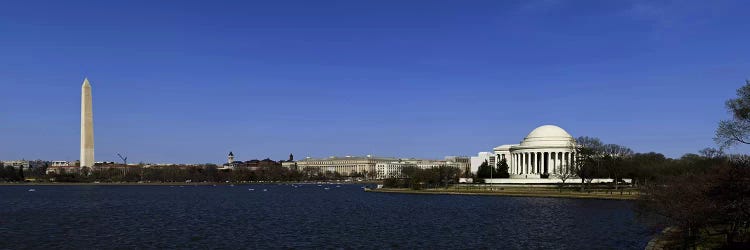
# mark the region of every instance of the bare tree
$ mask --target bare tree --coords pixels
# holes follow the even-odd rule
[[[704,157],[706,158],[713,159],[720,158],[724,157],[724,153],[721,149],[717,149],[709,147],[699,150],[699,154]]]
[[[555,172],[555,177],[556,177],[561,180],[560,189],[560,193],[564,187],[567,180],[575,176],[573,169],[571,169],[573,164],[570,160],[565,160],[567,161],[561,161],[561,162],[558,167],[557,166],[554,172]],[[573,140],[571,140],[568,144],[569,151],[571,152],[575,152],[576,148],[575,144]]]
[[[700,230],[704,228],[708,223],[711,212],[710,201],[705,195],[708,191],[708,186],[703,175],[691,175],[668,177],[661,182],[654,182],[648,185],[642,186],[638,204],[638,208],[641,215],[651,214],[666,219],[666,225],[671,225],[678,226],[684,233],[684,238],[680,241],[684,242],[682,247],[686,249],[694,247],[697,242],[696,236],[700,234]]]
[[[602,146],[603,161],[607,161],[605,165],[610,176],[613,179],[615,191],[618,189],[619,179],[622,175],[623,169],[624,164],[623,163],[624,159],[630,157],[634,154],[633,150],[627,147],[615,144],[607,144]]]
[[[583,136],[576,139],[574,149],[575,155],[573,163],[571,164],[573,172],[581,179],[581,191],[583,191],[586,185],[591,183],[601,163],[603,143],[597,138]]]
[[[746,84],[737,90],[737,98],[727,100],[726,105],[727,108],[732,115],[732,119],[720,121],[719,125],[716,132],[715,142],[722,148],[727,148],[739,143],[744,144],[750,144],[750,80],[746,80]]]

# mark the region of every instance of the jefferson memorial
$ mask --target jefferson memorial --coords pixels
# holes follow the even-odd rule
[[[567,170],[574,158],[574,148],[575,140],[570,134],[560,127],[553,125],[544,125],[534,129],[518,144],[508,144],[495,147],[492,152],[481,152],[476,156],[471,158],[471,171],[475,174],[482,162],[487,161],[490,166],[496,166],[504,158],[508,165],[511,178],[521,178],[525,179],[536,178],[556,178],[555,176]]]

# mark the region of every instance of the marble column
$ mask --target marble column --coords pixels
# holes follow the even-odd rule
[[[538,154],[539,162],[539,168],[538,174],[544,174],[544,171],[545,157],[543,152],[539,152]]]
[[[538,165],[537,163],[538,169],[537,174],[543,174],[544,172],[543,165],[544,167],[544,156],[542,152],[538,152],[537,154],[537,158],[539,159]]]
[[[525,154],[524,152],[525,161],[524,174],[529,174],[530,172],[530,163],[531,159],[530,157],[530,153],[526,152]]]
[[[545,153],[544,153],[547,159],[548,160],[544,162],[545,166],[544,172],[545,174],[549,174],[552,172],[550,166],[552,166],[552,152],[547,152]]]
[[[557,171],[556,165],[557,161],[556,156],[557,158],[557,154],[558,153],[554,152],[549,153],[551,154],[552,163],[551,164],[551,174],[556,174],[556,169]]]
[[[535,154],[534,152],[530,152],[529,155],[529,172],[530,174],[534,174],[534,167],[535,161],[534,163]]]

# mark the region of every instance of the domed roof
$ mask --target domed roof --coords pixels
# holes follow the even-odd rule
[[[563,129],[557,126],[553,125],[544,125],[539,127],[538,127],[529,133],[526,138],[539,137],[567,137],[572,138],[572,136]]]
[[[567,132],[563,129],[557,126],[553,125],[543,125],[535,129],[528,134],[521,143],[520,146],[568,146],[573,141],[573,137]]]

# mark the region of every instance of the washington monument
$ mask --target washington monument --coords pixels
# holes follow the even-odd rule
[[[94,163],[94,141],[93,120],[92,101],[91,86],[87,78],[85,78],[82,86],[81,99],[81,133],[80,156],[80,167],[93,167]]]

